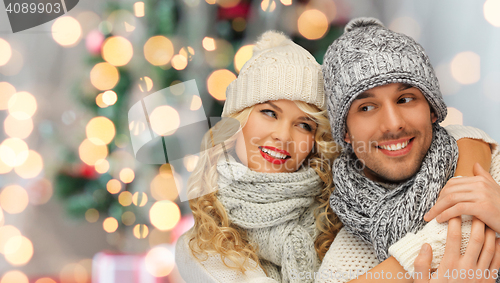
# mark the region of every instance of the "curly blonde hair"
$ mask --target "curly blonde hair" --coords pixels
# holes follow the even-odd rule
[[[199,161],[188,182],[188,193],[189,203],[193,213],[195,224],[189,236],[189,246],[195,257],[201,261],[206,260],[209,254],[219,254],[223,262],[227,267],[244,272],[262,265],[257,255],[257,246],[249,242],[245,230],[231,223],[225,209],[216,196],[217,182],[218,175],[216,169],[216,163],[221,155],[235,147],[237,137],[234,133],[241,130],[244,126],[254,106],[251,106],[229,117],[234,119],[224,119],[215,125],[204,137],[202,142]],[[325,111],[321,111],[315,106],[299,101],[294,101],[298,107],[317,123],[314,148],[304,161],[302,166],[310,166],[315,170],[323,182],[323,188],[320,195],[315,198],[320,205],[315,213],[316,219],[316,224],[319,234],[315,241],[315,248],[321,261],[342,225],[338,217],[334,214],[329,205],[329,197],[334,189],[332,178],[331,165],[334,159],[339,155],[340,149],[333,140],[328,119]],[[253,261],[256,265],[248,264]]]

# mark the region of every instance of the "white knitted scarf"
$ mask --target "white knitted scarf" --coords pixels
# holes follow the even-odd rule
[[[422,228],[425,223],[423,219],[424,214],[434,205],[442,188],[454,174],[458,157],[458,149],[455,139],[447,133],[445,129],[437,125],[433,125],[433,139],[430,147],[422,163],[420,170],[410,179],[398,185],[393,189],[388,189],[380,184],[365,177],[357,167],[357,159],[352,149],[344,151],[340,157],[335,160],[333,168],[333,180],[336,187],[330,198],[330,205],[332,209],[338,216],[348,231],[373,245],[378,259],[382,261],[389,257],[388,248],[409,232],[414,233]]]
[[[244,165],[235,161],[233,157],[221,158],[216,166],[219,174],[218,183],[219,188],[217,197],[224,206],[232,223],[245,229],[248,233],[249,241],[258,245],[258,254],[269,276],[280,282],[314,282],[298,278],[299,272],[308,272],[312,274],[319,269],[320,262],[314,247],[314,241],[318,234],[315,224],[314,210],[318,205],[314,198],[321,192],[323,182],[312,168],[304,168],[292,173],[264,173],[252,171]]]

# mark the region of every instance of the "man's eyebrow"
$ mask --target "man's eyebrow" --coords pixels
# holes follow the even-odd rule
[[[398,91],[403,91],[407,89],[414,88],[414,86],[409,84],[405,84],[405,83],[401,85],[398,89]]]
[[[271,106],[276,110],[281,113],[283,113],[282,109],[276,105],[271,102],[267,101],[269,102],[264,103],[267,104],[269,104]]]
[[[374,95],[368,92],[364,92],[360,94],[353,100],[356,100],[368,98],[374,97]]]

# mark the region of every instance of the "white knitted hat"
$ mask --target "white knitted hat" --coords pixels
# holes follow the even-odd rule
[[[282,99],[302,101],[316,106],[322,110],[326,109],[323,77],[321,67],[309,52],[292,41],[282,33],[275,31],[266,31],[256,43],[253,50],[253,56],[245,63],[240,72],[237,79],[230,83],[226,91],[226,100],[221,117],[228,117],[231,113],[236,113],[248,107],[264,102]]]

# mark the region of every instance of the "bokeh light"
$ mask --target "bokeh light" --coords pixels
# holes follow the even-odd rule
[[[108,104],[104,103],[103,98],[103,94],[105,93],[99,93],[96,97],[96,105],[97,105],[101,108],[105,108],[109,106]]]
[[[37,283],[57,283],[56,281],[48,277],[45,277],[41,278],[34,282]]]
[[[223,69],[214,71],[210,74],[207,80],[207,87],[208,91],[215,99],[220,100],[226,100],[226,90],[229,84],[235,79],[236,79],[236,75],[230,71],[226,69]]]
[[[144,2],[141,1],[139,2],[134,3],[134,15],[137,17],[144,17],[145,13],[145,7]]]
[[[174,201],[178,196],[178,192],[176,188],[175,178],[170,169],[165,169],[163,172],[154,177],[150,184],[151,194],[153,198],[159,201],[162,200],[169,200]]]
[[[142,207],[146,205],[148,201],[148,198],[146,193],[142,192],[136,192],[133,194],[133,198],[132,200],[134,205],[140,207]]]
[[[0,205],[7,213],[12,214],[17,214],[23,212],[27,207],[29,202],[29,198],[28,194],[24,188],[18,185],[9,185],[2,190],[0,194]]]
[[[150,118],[151,127],[154,132],[159,135],[165,136],[172,135],[179,128],[180,122],[180,118],[178,112],[172,107],[167,105],[163,105],[155,108],[152,112],[149,118]]]
[[[22,120],[30,118],[33,116],[37,109],[37,103],[35,97],[29,93],[24,91],[22,92],[17,92],[11,96],[8,102],[8,109],[10,114],[17,119]]]
[[[28,148],[27,144],[23,140],[16,138],[9,138],[5,140],[0,144],[0,159],[6,164],[11,167],[15,167],[20,165],[24,163],[28,157],[29,151],[28,153]]]
[[[0,158],[0,174],[5,174],[11,171],[13,167],[8,165]]]
[[[9,137],[23,139],[27,138],[31,133],[33,129],[33,122],[31,118],[26,119],[22,120],[16,119],[13,115],[8,115],[4,122],[4,128],[5,132]]]
[[[148,92],[152,89],[153,85],[153,83],[152,79],[146,76],[145,77],[141,77],[139,81],[139,88],[141,92]]]
[[[118,222],[115,218],[111,217],[107,217],[103,222],[103,228],[107,233],[111,233],[115,232],[118,228]]]
[[[153,36],[145,43],[144,48],[144,54],[147,61],[153,65],[158,66],[166,65],[171,59],[174,54],[174,47],[171,41],[167,38],[163,36]]]
[[[217,48],[212,51],[205,51],[205,58],[209,66],[215,69],[219,69],[226,68],[230,65],[233,60],[234,52],[235,52],[232,44],[226,40],[222,39],[217,39],[216,44]]]
[[[19,230],[15,227],[11,225],[8,225],[0,227],[0,253],[2,254],[6,253],[4,251],[6,244],[11,238],[21,236],[21,234]]]
[[[252,57],[253,53],[253,49],[254,45],[252,44],[250,45],[246,45],[241,47],[236,53],[234,57],[234,64],[235,70],[239,73],[244,64]]]
[[[216,0],[205,0],[206,2],[207,3],[211,5],[216,4]]]
[[[151,223],[153,225],[160,230],[165,231],[173,229],[180,219],[180,211],[178,206],[174,202],[167,200],[162,200],[154,203],[150,210],[149,214]]]
[[[105,159],[101,159],[97,161],[96,160],[95,166],[94,164],[96,172],[100,173],[101,174],[107,173],[110,167],[110,166],[109,162]]]
[[[99,214],[98,210],[97,210],[93,208],[89,208],[85,213],[85,218],[89,223],[93,223],[97,222],[99,218]]]
[[[452,60],[450,66],[452,75],[455,80],[463,85],[476,83],[480,78],[480,56],[475,53],[470,51],[466,51],[457,54]]]
[[[121,217],[122,223],[127,226],[133,225],[135,223],[136,219],[136,218],[135,214],[131,211],[127,211],[123,213]]]
[[[97,145],[108,144],[112,141],[114,137],[116,132],[115,127],[112,121],[108,117],[98,116],[100,117],[95,117],[91,119],[88,123],[86,127],[86,135],[89,140]]]
[[[188,172],[192,172],[195,168],[199,159],[199,157],[195,155],[186,155],[183,159],[183,163],[185,167]]]
[[[47,203],[51,198],[53,194],[53,188],[52,184],[48,179],[44,178],[38,180],[29,186],[27,190],[29,197],[29,202],[34,205],[41,205]]]
[[[119,80],[119,73],[116,67],[106,62],[102,62],[95,65],[92,69],[90,73],[90,79],[93,86],[100,90],[107,90],[111,89],[115,87]]]
[[[188,61],[186,57],[179,54],[178,54],[174,56],[171,61],[172,67],[177,70],[181,70],[185,69],[188,63]]]
[[[500,27],[500,0],[486,0],[483,6],[483,11],[485,19],[492,25],[496,27]]]
[[[10,44],[5,40],[1,38],[0,39],[0,66],[2,66],[6,64],[10,59],[12,55],[12,50]]]
[[[119,176],[120,180],[124,183],[130,183],[134,180],[135,176],[135,175],[134,171],[130,168],[124,168],[120,171]]]
[[[108,90],[109,91],[105,91],[102,95],[102,101],[108,106],[114,105],[116,103],[117,99],[117,95],[114,91]]]
[[[15,172],[21,177],[25,179],[33,178],[39,175],[43,168],[43,160],[40,154],[35,151],[31,150],[29,150],[27,159],[20,165],[16,167],[15,168]]]
[[[217,4],[223,8],[232,8],[236,6],[240,3],[240,0],[217,0]]]
[[[4,110],[8,109],[8,102],[10,99],[12,95],[16,93],[16,90],[14,86],[7,82],[0,82],[0,110]]]
[[[98,145],[94,143],[88,139],[86,139],[80,144],[79,149],[79,155],[81,160],[88,165],[93,166],[94,166],[96,162],[107,157],[108,153],[107,145],[103,144]]]
[[[129,40],[123,37],[119,36],[112,36],[107,38],[104,43],[102,49],[102,58],[112,65],[117,66],[123,66],[127,64],[131,59],[133,55],[133,49],[132,45]]]
[[[109,180],[106,186],[108,192],[112,194],[116,194],[120,192],[122,188],[121,182],[116,179],[113,179]]]
[[[232,27],[235,31],[240,32],[244,31],[246,27],[246,21],[245,19],[241,17],[236,17],[232,22]]]
[[[318,10],[314,9],[310,9],[305,11],[299,16],[298,21],[298,30],[301,35],[310,40],[314,40],[322,38],[327,32],[329,28],[329,24],[326,15],[322,12]]]
[[[212,51],[216,49],[216,44],[214,38],[208,37],[204,37],[204,39],[202,41],[202,45],[204,49],[208,51]]]
[[[261,5],[261,9],[264,11],[269,12],[273,12],[275,10],[276,6],[276,2],[273,0],[262,0]]]
[[[146,270],[151,274],[156,277],[163,277],[169,275],[173,269],[175,265],[175,261],[174,256],[167,248],[161,246],[155,247],[150,250],[147,254],[145,258],[145,262]]]
[[[199,110],[202,105],[202,101],[201,98],[197,95],[193,95],[190,106],[190,110],[193,111]]]
[[[195,53],[194,49],[190,46],[186,47],[188,48],[184,47],[180,49],[179,54],[183,56],[189,61],[191,61],[193,55],[194,57]]]
[[[23,236],[16,236],[9,239],[5,245],[4,254],[6,259],[11,265],[16,266],[22,266],[28,263],[31,259],[33,255],[33,245],[31,241],[27,238]]]
[[[10,59],[5,65],[1,66],[0,67],[0,73],[6,76],[14,76],[18,74],[22,70],[25,61],[23,56],[18,50],[14,49],[12,49],[12,55]]]
[[[462,112],[455,108],[451,107],[447,107],[447,111],[448,111],[447,115],[444,121],[443,121],[439,124],[443,127],[445,127],[449,125],[463,125],[463,116]]]
[[[63,283],[86,283],[90,282],[90,276],[88,271],[87,270],[82,264],[78,263],[72,263],[65,265],[61,270],[59,275],[60,277],[60,282]]]
[[[118,199],[119,203],[123,206],[130,206],[132,203],[132,194],[128,191],[124,191],[119,194]]]
[[[185,90],[185,86],[184,83],[178,80],[175,80],[170,84],[169,89],[171,93],[178,96],[183,94]]]
[[[419,38],[421,33],[421,29],[419,24],[418,23],[414,18],[410,17],[399,17],[395,19],[394,19],[389,26],[390,29],[396,32],[402,33],[407,35],[418,41]]]
[[[0,283],[29,283],[29,279],[28,278],[23,272],[16,270],[12,270],[7,272],[1,277],[1,279]]]
[[[124,9],[114,10],[116,11],[111,12],[106,21],[111,25],[111,32],[115,35],[127,36],[136,29],[136,17],[129,11]]]
[[[143,239],[147,237],[149,233],[149,229],[147,225],[143,224],[138,224],[134,226],[133,231],[133,235],[138,239]]]
[[[5,219],[3,211],[0,205],[0,227],[2,227],[5,223]]]
[[[282,4],[286,6],[290,6],[292,4],[292,0],[280,0]]]
[[[74,18],[70,16],[64,16],[57,18],[52,27],[52,34],[53,38],[56,42],[62,46],[67,47],[71,47],[76,45],[80,41],[82,34],[82,29],[79,22]]]

